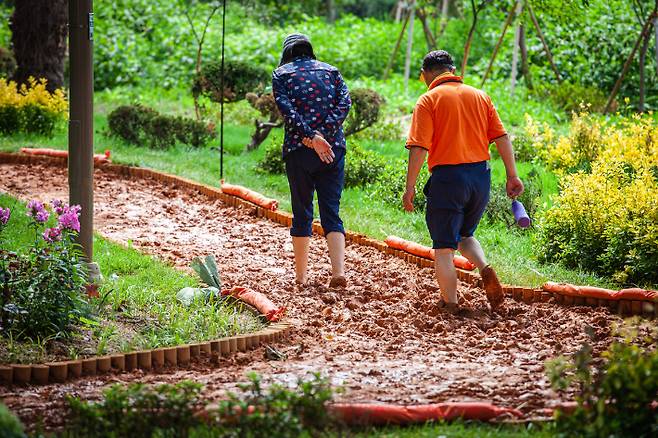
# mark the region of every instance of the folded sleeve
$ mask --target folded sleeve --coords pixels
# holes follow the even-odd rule
[[[272,89],[276,104],[284,120],[284,122],[288,128],[296,132],[304,138],[314,138],[315,132],[296,110],[291,101],[283,78],[275,71],[272,76]]]
[[[432,114],[427,104],[421,96],[414,109],[412,117],[411,124],[406,144],[406,148],[408,149],[413,146],[420,147],[427,150],[431,148],[434,131],[434,126]]]

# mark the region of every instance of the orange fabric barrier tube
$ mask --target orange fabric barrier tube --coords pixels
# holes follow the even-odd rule
[[[63,158],[68,158],[68,151],[64,150],[60,150],[48,148],[21,148],[19,152],[29,155],[38,155]],[[94,154],[93,159],[96,164],[106,163],[110,162],[110,157],[111,153],[108,149],[102,154]]]
[[[432,260],[435,259],[433,249],[415,242],[409,241],[396,236],[389,236],[385,239],[385,243],[392,248],[401,250],[417,256]],[[475,269],[475,265],[474,265],[464,257],[456,254],[453,259],[454,265],[458,268],[471,271]]]
[[[638,288],[623,289],[618,291],[603,288],[588,286],[577,286],[570,284],[563,284],[552,282],[546,282],[543,287],[544,291],[577,297],[602,299],[613,300],[628,300],[653,301],[658,300],[658,291],[647,290]]]
[[[242,186],[225,183],[222,180],[221,185],[221,189],[224,193],[240,197],[242,199],[248,201],[266,209],[274,211],[278,209],[278,201],[274,199],[265,197],[266,196]]]
[[[231,289],[223,291],[222,294],[232,296],[254,307],[271,322],[275,322],[281,320],[285,313],[286,307],[277,307],[265,294],[242,287],[235,287]]]
[[[401,425],[419,423],[424,423],[429,421],[457,419],[487,421],[504,415],[518,417],[524,417],[519,410],[498,407],[489,403],[471,402],[457,403],[445,403],[409,406],[384,404],[335,404],[330,407],[331,412],[348,425],[384,425],[388,424]]]

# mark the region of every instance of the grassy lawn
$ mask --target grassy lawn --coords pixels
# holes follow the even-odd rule
[[[179,175],[212,185],[220,185],[220,160],[217,140],[210,148],[194,149],[178,146],[165,151],[138,147],[108,136],[106,114],[120,104],[141,101],[164,112],[174,112],[191,116],[191,98],[182,90],[154,91],[138,89],[119,89],[96,94],[95,134],[95,151],[99,153],[110,148],[114,162],[152,168]],[[537,286],[548,280],[605,286],[612,285],[609,280],[587,273],[552,264],[540,264],[533,254],[532,232],[507,227],[502,224],[483,221],[476,234],[482,243],[489,258],[504,282],[517,285]],[[249,116],[244,114],[245,107],[241,103],[236,107],[227,106],[227,118],[231,123],[225,126],[224,178],[229,182],[244,185],[280,200],[280,208],[290,211],[288,183],[284,175],[273,175],[257,172],[255,167],[264,154],[265,146],[274,138],[282,139],[281,132],[275,130],[258,151],[244,152],[252,127],[242,124]],[[408,214],[373,197],[367,190],[351,188],[345,190],[340,210],[347,228],[380,239],[392,234],[428,245],[431,244],[422,212]],[[65,130],[61,130],[53,139],[18,136],[0,139],[0,151],[15,151],[24,146],[38,146],[66,148],[67,138]],[[404,158],[406,154],[402,141],[370,141],[361,139],[362,145],[391,158]],[[542,193],[540,204],[550,206],[551,195],[557,193],[557,181],[554,175],[539,168]],[[504,183],[504,167],[498,158],[492,161],[494,185]],[[529,163],[519,163],[520,176],[524,178],[534,166]]]
[[[123,352],[139,349],[174,345],[217,338],[261,329],[262,324],[258,318],[240,305],[235,305],[221,300],[209,303],[195,302],[188,308],[176,301],[176,294],[182,287],[198,285],[198,280],[134,249],[110,242],[97,235],[94,244],[95,260],[101,265],[106,278],[100,290],[101,299],[92,300],[92,305],[97,313],[96,321],[81,326],[70,339],[55,339],[48,347],[43,339],[20,342],[10,338],[0,337],[0,363],[24,363]],[[20,251],[32,244],[34,237],[29,227],[24,205],[9,196],[0,195],[0,206],[12,208],[12,215],[8,227],[1,236],[3,248]]]
[[[512,425],[494,425],[477,422],[458,422],[430,424],[406,427],[388,427],[369,430],[355,435],[357,437],[404,438],[435,438],[439,437],[452,438],[487,438],[500,437],[504,438],[543,437],[552,437],[556,435],[553,423],[544,424]]]

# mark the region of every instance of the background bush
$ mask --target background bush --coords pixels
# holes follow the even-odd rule
[[[176,144],[176,142],[193,147],[201,147],[217,136],[214,128],[202,122],[180,116],[173,116],[163,115],[150,108],[138,104],[136,105],[127,105],[118,107],[108,115],[108,127],[110,134],[136,145],[144,145],[157,149],[166,149]]]
[[[485,215],[490,221],[504,223],[509,227],[514,226],[515,222],[511,207],[512,200],[507,196],[505,184],[492,184],[489,202],[485,211]],[[539,206],[539,201],[542,195],[541,182],[538,171],[533,168],[523,180],[525,191],[518,199],[524,206],[533,223]]]
[[[350,136],[367,128],[373,125],[379,120],[381,109],[386,100],[373,89],[357,88],[350,91],[350,95],[352,102],[352,106],[345,122],[345,136]]]
[[[235,102],[244,99],[248,93],[262,91],[266,85],[270,83],[270,75],[267,70],[253,63],[231,60],[225,60],[224,87],[224,96],[225,102]],[[194,96],[204,95],[214,102],[220,102],[222,94],[221,85],[221,61],[210,61],[202,65],[200,74],[195,77],[192,90]]]
[[[14,415],[8,409],[4,404],[0,403],[0,436],[3,438],[22,438],[26,437],[23,426],[19,419]]]
[[[17,67],[16,62],[13,55],[11,51],[3,47],[0,47],[0,78],[4,78],[8,79],[12,77]]]

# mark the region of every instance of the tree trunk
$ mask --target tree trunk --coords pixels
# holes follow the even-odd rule
[[[281,120],[277,122],[278,117],[277,115],[273,115],[268,122],[262,122],[259,120],[255,120],[255,125],[256,129],[252,136],[250,143],[246,147],[247,151],[251,151],[256,149],[265,141],[272,129],[280,127],[284,124]]]
[[[533,90],[533,86],[532,81],[529,64],[527,47],[526,42],[526,36],[525,27],[522,23],[520,29],[520,37],[519,42],[521,54],[521,63],[522,73],[525,80],[525,84],[528,90]]]
[[[641,32],[625,62],[619,77],[610,94],[603,113],[608,113],[611,109],[614,101],[624,79],[628,71],[639,46],[646,36],[646,35],[650,33],[651,20],[653,20],[658,12],[658,0],[656,0],[656,6],[647,20],[644,25]]]
[[[333,0],[327,0],[327,18],[329,23],[334,23],[336,20],[336,8],[335,1]]]
[[[562,80],[562,79],[553,58],[552,53],[548,45],[534,13],[530,3],[528,3],[527,6],[529,15],[537,32],[537,34],[541,41],[552,69],[555,75],[559,84]]]
[[[410,18],[409,14],[407,14],[395,46],[385,70],[383,76],[383,80],[386,80],[390,71],[392,67],[396,56],[399,50],[404,33],[407,25]]]
[[[416,0],[412,1],[409,17],[410,15],[410,20],[408,32],[408,39],[407,44],[405,64],[404,81],[404,86],[405,94],[408,93],[408,83],[410,75],[410,69],[411,55],[413,40],[413,30],[415,18]]]
[[[18,66],[13,78],[17,83],[26,83],[29,77],[33,77],[37,79],[44,78],[48,81],[47,88],[51,92],[64,86],[64,71],[67,43],[68,0],[21,0],[16,2],[10,25],[14,55]]]
[[[475,0],[471,0],[471,4],[473,13],[473,17],[472,22],[464,48],[461,69],[461,75],[465,77],[468,58],[472,41],[476,27],[479,13],[491,0],[483,0],[480,4],[476,6]]]
[[[507,30],[513,19],[514,18],[516,6],[513,4],[509,11],[500,36],[496,44],[491,58],[487,68],[483,76],[482,81],[480,87],[483,87],[490,73],[502,43]]]
[[[437,38],[439,38],[444,32],[448,22],[448,18],[449,8],[450,5],[449,0],[442,0],[441,15],[441,22],[440,29],[437,34]]]
[[[645,81],[645,73],[646,60],[649,43],[651,37],[651,33],[647,32],[643,42],[640,50],[639,65],[639,97],[638,112],[645,112],[645,96],[646,92]]]
[[[517,77],[518,73],[518,60],[520,44],[521,36],[521,22],[519,22],[516,29],[513,49],[511,73],[510,92],[513,96],[515,90]],[[522,1],[518,0],[516,6],[516,15],[519,20],[521,19],[520,17],[522,10]]]
[[[433,35],[427,20],[427,16],[424,12],[419,9],[416,13],[418,17],[422,24],[425,37],[428,49],[428,51],[436,50],[436,41]]]

